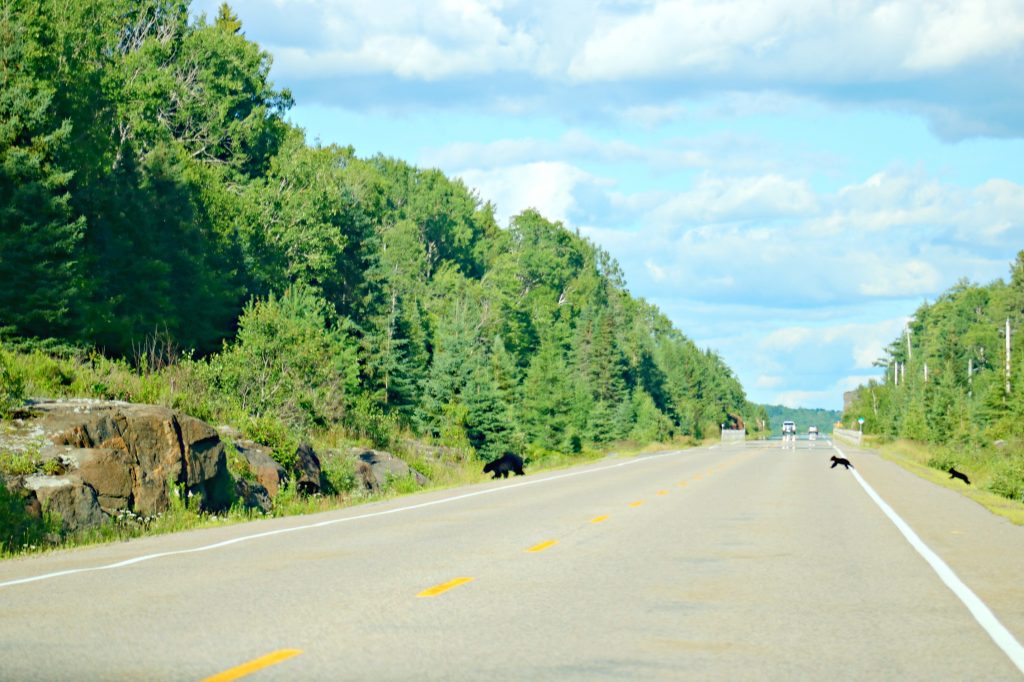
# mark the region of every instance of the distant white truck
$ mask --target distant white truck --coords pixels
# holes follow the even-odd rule
[[[788,420],[783,422],[782,429],[783,448],[790,446],[794,448],[796,447],[796,425],[794,421]]]
[[[808,427],[808,439],[811,443],[812,447],[814,446],[814,441],[816,441],[818,437],[819,432],[818,427],[814,426]]]

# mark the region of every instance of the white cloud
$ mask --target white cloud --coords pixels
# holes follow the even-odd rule
[[[712,164],[712,159],[707,149],[718,142],[711,140],[675,140],[660,146],[643,146],[618,139],[600,140],[579,130],[570,130],[553,139],[527,138],[501,139],[483,143],[473,142],[459,142],[423,151],[422,160],[426,164],[456,171],[465,167],[490,168],[533,162],[569,159],[575,162],[590,161],[609,163],[637,163],[659,169],[698,168]]]
[[[761,374],[757,378],[755,384],[756,388],[769,389],[778,387],[782,382],[782,378],[777,376],[770,376]]]
[[[469,187],[477,189],[481,195],[494,203],[499,224],[506,224],[510,217],[528,208],[535,208],[551,220],[567,222],[569,213],[577,205],[573,190],[583,183],[600,183],[601,181],[575,166],[561,162],[536,162],[488,170],[470,169],[462,171],[457,174]]]
[[[1019,2],[1012,0],[969,1],[949,0],[943,2],[918,3],[918,25],[911,48],[903,63],[908,69],[931,71],[951,68],[977,59],[1009,53],[1020,52],[1024,39],[1024,10]]]
[[[651,217],[659,224],[671,224],[701,222],[722,222],[807,214],[816,207],[815,196],[805,181],[788,179],[778,174],[769,174],[764,176],[738,178],[702,177],[693,189],[679,194],[654,211]]]
[[[664,269],[649,259],[644,262],[644,264],[654,281],[659,282],[664,281],[667,275]]]
[[[790,327],[775,330],[764,338],[759,345],[762,349],[790,352],[803,345],[810,339],[813,333],[811,329],[804,327]]]
[[[1013,0],[867,0],[830,4],[811,0],[741,1],[668,0],[654,3],[627,17],[600,16],[596,27],[568,65],[568,75],[582,81],[602,81],[681,74],[699,80],[749,78],[767,84],[786,80],[830,84],[855,80],[900,82],[920,71],[950,70],[980,59],[1019,55],[1024,37],[1024,7]]]
[[[863,295],[876,297],[920,295],[925,296],[940,290],[943,280],[941,273],[930,263],[915,259],[902,262],[894,262],[872,257],[867,265],[870,269],[860,275],[861,281],[858,288]]]

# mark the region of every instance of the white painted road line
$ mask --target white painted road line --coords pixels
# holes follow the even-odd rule
[[[979,624],[1019,670],[1024,674],[1024,648],[997,618],[988,607],[953,571],[936,553],[927,546],[913,530],[874,490],[859,474],[854,468],[850,472],[871,498],[896,526],[914,549],[921,555],[947,587],[959,598]],[[846,457],[837,446],[833,446],[841,457]]]
[[[493,494],[519,488],[608,470],[680,454],[687,451],[677,450],[669,452],[626,460],[612,465],[509,484],[493,488],[393,509],[330,520],[243,536],[208,545],[187,549],[144,555],[111,564],[66,570],[0,582],[0,588],[35,582],[75,574],[121,568],[147,561],[165,557],[197,553],[217,549],[244,542],[268,537],[410,511],[454,502],[478,496]]]

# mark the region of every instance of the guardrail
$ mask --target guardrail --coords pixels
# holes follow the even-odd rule
[[[853,443],[858,446],[861,444],[862,433],[860,431],[834,428],[833,431],[833,437],[842,439]]]
[[[722,442],[744,442],[746,439],[746,433],[745,429],[734,430],[726,429],[721,430],[721,438]]]

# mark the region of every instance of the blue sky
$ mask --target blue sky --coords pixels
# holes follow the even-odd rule
[[[693,340],[722,354],[754,401],[839,409],[844,391],[879,374],[871,365],[923,300],[931,300],[962,277],[982,283],[1008,276],[1009,264],[1024,246],[1024,14],[1024,0],[561,0],[555,3],[508,0],[237,0],[232,4],[247,36],[274,56],[273,82],[293,90],[297,103],[290,116],[314,142],[351,144],[362,157],[381,153],[458,176],[494,205],[501,221],[531,206],[585,235],[609,251],[622,265],[631,292],[655,303]],[[203,0],[192,8],[212,15],[220,2]]]

